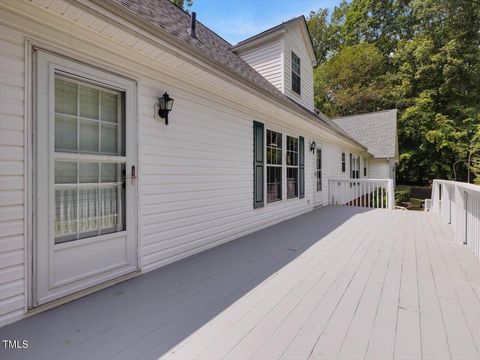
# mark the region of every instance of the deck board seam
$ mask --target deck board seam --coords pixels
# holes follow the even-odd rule
[[[424,355],[423,342],[423,337],[421,336],[422,330],[421,304],[420,300],[419,277],[418,273],[419,269],[418,262],[418,233],[419,232],[415,231],[413,232],[414,236],[414,240],[415,258],[416,276],[417,294],[418,316],[419,323],[420,343],[420,352],[422,360],[424,358],[423,353]],[[418,219],[415,215],[412,221],[417,222]]]
[[[339,237],[343,237],[344,243],[345,241],[345,246],[348,246],[348,236],[345,236],[345,232],[349,233],[354,230],[350,226],[347,230],[343,229],[342,231],[334,231],[326,235],[326,239],[324,239],[328,241],[327,247],[328,245],[332,252],[338,250],[334,241]],[[261,300],[256,302],[252,307],[250,307],[244,315],[246,315],[252,311],[256,307],[260,304],[263,298]],[[264,296],[267,297],[271,295],[271,292],[273,292],[280,288],[283,284],[278,284],[275,288],[271,290],[272,291]],[[204,348],[200,353],[200,354],[207,350],[209,346],[211,346],[215,342],[215,338],[206,346]],[[310,255],[309,260],[301,267],[306,266],[309,261],[315,260],[315,256]],[[186,346],[189,340],[177,348],[177,352],[182,346]],[[321,248],[314,251],[318,251],[320,250],[324,251],[325,249]],[[293,279],[294,275],[291,276]],[[322,225],[323,227],[323,222]]]
[[[252,329],[250,329],[248,333],[230,349],[227,355],[244,339],[253,331],[260,322],[259,320]],[[354,231],[354,227],[350,227],[347,233],[346,234],[342,234],[342,240],[345,240],[345,244],[347,248],[348,246],[348,241],[346,241],[348,238],[347,234],[348,235]],[[288,296],[288,294],[278,302],[265,316],[265,317],[281,304],[282,300]],[[354,255],[360,246],[361,246],[362,242],[358,244],[358,245],[348,259],[349,259],[354,256]],[[340,252],[336,259],[341,258],[345,254],[342,252]],[[318,280],[315,284],[323,278],[329,270],[328,268],[325,273]],[[304,297],[303,296],[300,300],[301,303],[301,301]],[[274,332],[269,335],[272,336],[275,331]],[[256,356],[252,353],[252,357]],[[265,341],[266,342],[268,341],[268,337]],[[346,264],[345,267],[348,263],[348,260]],[[308,293],[310,290],[306,292]],[[278,328],[274,329],[277,330],[277,329]],[[292,311],[294,310],[293,308]]]
[[[438,289],[436,275],[433,267],[432,260],[432,253],[431,248],[428,243],[425,236],[424,240],[428,255],[429,267],[432,275],[433,281],[433,285],[435,289],[436,299],[438,307],[439,308],[443,326],[443,333],[445,337],[449,354],[450,359],[454,358],[453,357],[452,351],[446,328],[446,324],[445,319],[444,312],[441,305],[439,300],[440,296]],[[422,227],[425,231],[425,222],[422,223]]]
[[[373,323],[369,334],[368,341],[363,358],[364,359],[368,358],[367,357],[371,342],[372,335],[374,330],[382,298],[384,294],[385,284],[386,280],[392,265],[392,259],[395,242],[393,244],[392,252],[390,255],[386,271],[385,272],[380,293],[379,296],[377,304]],[[404,221],[399,221],[399,223],[403,223],[404,222],[406,223],[405,219],[406,219],[404,215],[399,215],[399,219]],[[402,264],[403,262],[403,256],[402,257]],[[402,251],[402,255],[403,253],[403,249]],[[398,308],[398,303],[397,306]],[[396,331],[395,334],[396,336]],[[403,244],[403,240],[402,243]]]
[[[445,257],[444,251],[441,246],[440,241],[444,241],[448,247],[448,240],[442,237],[438,236],[434,236],[433,238],[439,249],[440,256],[443,260],[443,264],[448,275],[450,286],[453,291],[455,295],[455,302],[458,306],[461,312],[469,334],[476,353],[477,353],[477,358],[480,358],[479,351],[474,337],[465,313],[462,303],[459,298],[459,296],[455,286],[454,287],[454,282],[452,278],[450,268],[448,265],[450,261]],[[429,224],[433,232],[433,227],[434,227],[430,218]]]
[[[354,272],[350,278],[349,282],[345,288],[341,297],[337,302],[337,303],[325,325],[320,333],[320,334],[313,346],[310,352],[309,357],[311,357],[317,345],[320,340],[323,333],[330,322],[336,311],[338,307],[345,295],[353,280],[358,269],[371,249],[372,243],[379,239],[379,237],[372,236],[372,239],[367,250],[356,267]],[[381,227],[377,227],[369,232],[368,234],[380,232]],[[380,251],[380,247],[377,254],[377,256]]]
[[[364,297],[365,291],[370,281],[373,271],[377,268],[380,254],[384,247],[382,247],[376,260],[372,267],[359,299],[356,306],[354,313],[349,323],[347,330],[344,335],[343,339],[336,357],[340,356],[341,352],[351,328],[351,326],[358,312],[359,307]],[[388,249],[387,248],[388,261],[384,271],[382,283],[382,290],[384,280],[387,273],[394,247],[396,238],[398,236],[389,237],[391,243]],[[376,314],[380,300],[380,294],[377,300],[377,303],[375,313]],[[397,217],[391,221],[392,227],[396,223]],[[374,321],[373,321],[369,330],[370,334],[374,325]],[[367,345],[363,358],[365,357],[368,350],[368,346]]]

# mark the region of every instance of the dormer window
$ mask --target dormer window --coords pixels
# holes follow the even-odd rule
[[[291,55],[291,65],[292,91],[293,91],[299,95],[301,94],[301,84],[300,59],[292,50]]]

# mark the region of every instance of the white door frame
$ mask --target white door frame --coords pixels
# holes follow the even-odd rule
[[[63,66],[63,70],[68,72],[70,67],[74,66],[73,73],[78,76],[101,83],[101,79],[107,79],[110,86],[114,83],[124,92],[128,89],[127,104],[129,110],[126,116],[132,134],[128,145],[132,147],[131,162],[136,165],[138,175],[138,166],[137,105],[137,88],[136,81],[120,76],[114,75],[110,72],[56,55],[48,51],[35,49],[56,60],[56,67],[49,63],[50,67],[58,68]],[[42,178],[42,170],[45,176],[45,170],[37,168],[37,147],[35,143],[40,136],[45,137],[46,133],[39,134],[46,129],[41,129],[38,125],[37,104],[39,95],[36,90],[37,83],[27,92],[34,96],[28,97],[35,99],[32,114],[33,122],[33,144],[31,148],[32,170],[34,174],[33,187],[31,212],[33,220],[30,240],[32,244],[26,265],[31,272],[28,288],[28,308],[36,305],[38,301],[38,290],[36,286],[38,277],[36,244],[38,239],[38,225],[45,218],[45,214],[38,210],[38,204],[47,201],[44,194],[39,194],[37,180]],[[138,184],[131,188],[132,196],[128,206],[132,207],[130,223],[131,227],[129,236],[133,236],[134,246],[134,254],[129,254],[129,261],[130,265],[127,272],[138,271],[139,267],[138,220],[139,211],[137,207],[138,191]],[[93,282],[90,286],[97,285],[123,275],[125,271],[112,273],[110,277],[101,279],[97,282]],[[28,64],[38,78],[37,68],[38,64],[38,57]],[[26,42],[29,55],[34,56],[30,43]],[[53,174],[49,168],[48,181],[51,182]],[[53,88],[50,83],[49,88]]]

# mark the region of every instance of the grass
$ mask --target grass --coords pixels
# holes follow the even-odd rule
[[[408,209],[408,210],[419,211],[423,211],[424,209],[420,206],[424,203],[425,199],[426,198],[414,197],[410,197],[408,201],[409,203],[410,201],[411,205]],[[407,191],[411,193],[414,189],[418,190],[419,189],[421,190],[425,188],[420,187],[416,187],[405,185],[399,185],[397,186],[396,187],[396,191]]]

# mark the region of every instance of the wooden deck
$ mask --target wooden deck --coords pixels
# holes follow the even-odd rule
[[[452,242],[453,234],[435,215],[418,212],[364,209],[345,207],[325,207],[250,235],[190,258],[0,329],[0,339],[29,339],[28,350],[0,350],[1,359],[155,359],[162,357],[169,359],[308,359],[478,359],[480,350],[480,262],[465,248]]]

